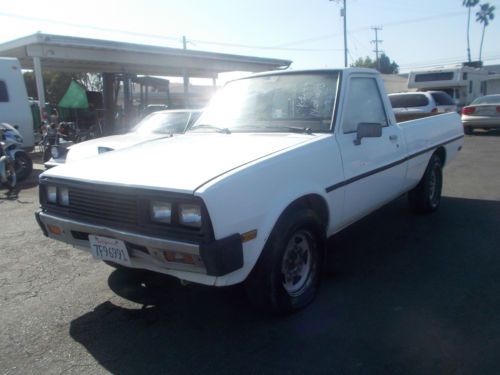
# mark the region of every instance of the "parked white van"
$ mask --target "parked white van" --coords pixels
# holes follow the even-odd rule
[[[8,58],[0,57],[0,123],[7,123],[13,126],[17,127],[23,139],[22,148],[30,148],[34,146],[34,138],[33,119],[28,100],[27,92],[24,81],[20,64],[18,60],[14,58]]]

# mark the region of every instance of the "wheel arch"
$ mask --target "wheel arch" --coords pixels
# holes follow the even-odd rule
[[[288,213],[292,210],[303,208],[309,208],[319,215],[318,216],[325,231],[328,226],[330,216],[329,212],[328,205],[324,197],[318,194],[314,193],[303,195],[295,199],[285,207],[279,215],[273,226],[273,227]]]

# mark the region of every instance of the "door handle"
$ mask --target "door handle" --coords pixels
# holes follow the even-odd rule
[[[396,141],[398,138],[398,136],[394,134],[395,135],[390,135],[389,138],[391,141]]]

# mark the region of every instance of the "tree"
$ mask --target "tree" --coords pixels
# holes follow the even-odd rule
[[[102,80],[100,74],[90,73],[75,73],[61,72],[47,71],[43,73],[43,78],[46,94],[46,101],[54,105],[57,105],[66,92],[72,80],[76,81],[90,91],[98,91],[102,90]],[[34,73],[29,71],[23,74],[26,86],[28,92],[28,96],[38,98]]]
[[[79,74],[79,78],[76,80],[89,91],[102,91],[103,87],[102,78],[102,74],[98,73],[81,73],[83,74]]]
[[[483,25],[483,28],[481,40],[479,56],[479,61],[481,61],[482,55],[482,51],[483,45],[486,26],[488,26],[489,22],[494,19],[494,13],[495,7],[490,5],[489,3],[485,3],[480,5],[480,11],[476,13],[476,21]]]
[[[359,58],[350,66],[357,67],[362,67],[376,69],[380,71],[380,73],[387,74],[397,74],[399,71],[399,65],[395,62],[390,60],[390,58],[385,54],[381,54],[379,61],[379,65],[376,60],[373,60],[368,56],[364,58]],[[378,68],[380,64],[380,69]]]
[[[479,0],[463,0],[463,6],[467,7],[468,9],[467,33],[467,45],[468,61],[471,62],[470,45],[470,21],[471,9],[476,6],[479,2]]]
[[[380,67],[379,71],[384,74],[397,74],[399,71],[399,65],[394,61],[391,62],[389,57],[385,54],[381,54],[379,63]]]

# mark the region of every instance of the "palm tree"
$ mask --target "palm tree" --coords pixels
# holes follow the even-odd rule
[[[485,3],[481,5],[480,6],[480,11],[476,13],[476,21],[482,24],[483,24],[483,28],[480,47],[479,57],[479,61],[481,61],[484,37],[486,26],[488,26],[489,22],[490,21],[494,19],[494,13],[495,7],[490,5],[489,3]]]
[[[468,61],[471,62],[470,45],[470,37],[469,39],[470,31],[469,33],[470,27],[470,22],[471,8],[475,7],[479,2],[479,0],[463,0],[463,6],[467,7],[468,9],[468,13],[467,32],[467,45]]]

